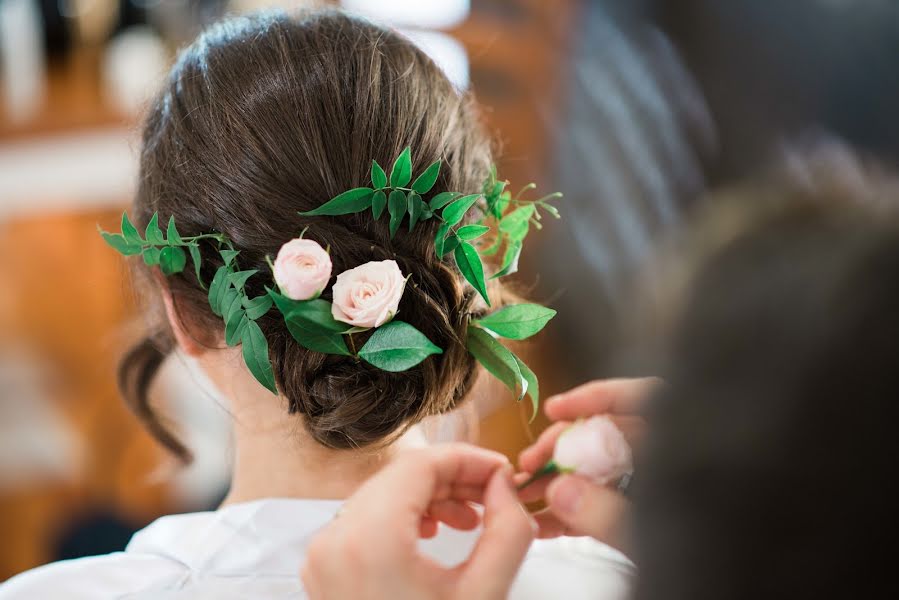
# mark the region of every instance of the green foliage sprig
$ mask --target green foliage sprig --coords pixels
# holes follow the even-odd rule
[[[199,244],[200,240],[210,240],[216,248],[224,264],[216,272],[208,288],[208,298],[212,312],[225,320],[225,341],[228,346],[241,345],[244,359],[250,371],[261,384],[276,394],[276,387],[269,357],[267,340],[256,321],[271,309],[273,301],[267,294],[252,298],[247,294],[245,282],[259,270],[238,270],[236,259],[240,253],[222,233],[212,233],[186,237],[179,234],[173,217],[169,218],[166,235],[160,230],[158,213],[152,216],[142,237],[127,215],[123,213],[120,234],[100,231],[105,241],[124,256],[141,255],[148,266],[158,266],[165,276],[182,272],[187,264],[187,253],[191,256],[198,282],[206,290],[201,274],[202,259]]]
[[[295,301],[268,287],[263,295],[250,297],[246,290],[247,281],[260,272],[256,269],[240,270],[238,266],[239,253],[225,235],[217,233],[186,237],[178,233],[173,217],[169,221],[166,236],[158,228],[158,213],[152,216],[142,237],[125,212],[122,217],[121,233],[101,232],[102,237],[112,247],[125,256],[141,255],[148,266],[158,266],[166,276],[182,272],[187,264],[187,252],[192,257],[198,282],[205,288],[201,275],[202,260],[199,245],[199,240],[211,240],[217,248],[223,264],[216,271],[208,288],[208,299],[212,312],[225,320],[224,339],[228,346],[241,345],[244,361],[255,378],[273,393],[277,391],[270,360],[268,342],[256,321],[268,313],[274,305],[282,315],[288,331],[301,346],[316,352],[357,357],[382,370],[403,371],[415,366],[429,356],[443,352],[409,323],[394,320],[377,329],[357,353],[349,349],[344,337],[363,330],[333,319],[330,302],[319,298],[303,301]]]
[[[201,274],[202,259],[200,241],[208,240],[222,259],[207,289],[210,309],[224,320],[224,339],[228,346],[242,345],[242,355],[253,377],[273,393],[277,393],[267,340],[257,321],[275,307],[281,314],[289,334],[303,347],[316,352],[354,357],[384,371],[399,372],[415,367],[430,356],[444,352],[411,324],[395,319],[375,329],[357,352],[351,336],[363,330],[334,319],[331,303],[321,298],[299,301],[288,298],[276,287],[265,287],[265,293],[252,298],[246,288],[248,280],[261,274],[257,269],[239,269],[239,252],[225,235],[217,232],[183,237],[170,217],[165,234],[159,226],[159,214],[153,214],[142,236],[127,215],[123,213],[120,233],[100,232],[108,244],[125,256],[141,255],[147,266],[158,267],[167,277],[185,270],[189,254],[199,284],[206,290]],[[482,256],[493,256],[505,247],[502,265],[492,279],[515,273],[524,240],[531,228],[541,229],[542,211],[558,219],[558,210],[549,203],[560,194],[552,194],[536,200],[524,200],[522,195],[536,186],[529,184],[513,197],[506,189],[508,182],[499,180],[493,167],[479,194],[443,191],[424,201],[438,179],[442,161],[433,162],[413,180],[411,150],[407,147],[394,162],[389,174],[373,159],[371,167],[371,187],[355,188],[342,193],[302,216],[337,216],[371,211],[376,220],[388,214],[391,240],[406,220],[410,232],[418,224],[433,218],[441,221],[434,240],[435,253],[441,260],[451,254],[460,273],[490,306]],[[524,340],[540,332],[556,312],[536,304],[521,304],[504,307],[470,324],[465,343],[470,353],[520,399],[530,396],[535,416],[539,401],[539,384],[534,372],[498,339]],[[477,209],[478,219],[470,219],[468,214]]]
[[[371,186],[355,188],[339,195],[314,210],[299,214],[306,216],[336,216],[360,213],[370,210],[377,221],[386,212],[389,216],[389,231],[392,240],[407,215],[410,232],[419,223],[434,218],[441,222],[435,236],[434,246],[436,255],[442,259],[451,254],[460,273],[490,307],[483,257],[495,255],[504,248],[502,266],[490,279],[507,276],[516,272],[524,241],[531,228],[541,229],[543,213],[559,219],[559,211],[550,202],[562,194],[555,193],[533,200],[524,199],[525,193],[537,187],[531,182],[514,195],[506,189],[508,182],[498,179],[496,169],[492,168],[479,193],[466,194],[444,190],[426,201],[422,198],[431,191],[439,175],[441,160],[433,162],[407,187],[412,179],[412,150],[407,146],[393,163],[389,176],[375,159],[371,166]],[[494,336],[517,340],[525,339],[539,332],[555,312],[532,303],[504,308],[470,327],[466,342],[469,350],[483,366],[521,398],[530,395],[535,413],[539,400],[539,388],[536,376],[517,356],[496,340]],[[468,216],[473,209],[478,209],[479,217],[472,223]]]
[[[411,149],[407,146],[393,163],[389,177],[376,159],[371,164],[371,187],[358,187],[342,193],[312,211],[301,212],[301,216],[337,216],[360,213],[370,210],[377,221],[386,211],[389,216],[389,232],[392,240],[407,215],[410,232],[419,223],[434,218],[442,222],[435,235],[435,253],[442,259],[451,253],[461,274],[490,306],[482,257],[496,254],[504,244],[506,249],[501,269],[492,278],[502,277],[516,272],[523,242],[531,227],[541,228],[542,210],[558,219],[559,212],[549,201],[562,195],[556,193],[534,200],[524,200],[521,195],[537,186],[529,184],[513,197],[506,189],[508,182],[498,180],[495,167],[491,168],[490,174],[479,193],[465,195],[459,192],[443,191],[424,202],[423,196],[429,193],[435,184],[442,164],[440,160],[432,162],[413,182]],[[467,223],[467,216],[474,207],[480,209],[480,217],[476,223]],[[485,245],[483,241],[493,228],[496,232],[493,244]]]

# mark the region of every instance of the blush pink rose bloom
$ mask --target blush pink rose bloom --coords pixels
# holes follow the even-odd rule
[[[561,434],[555,445],[553,460],[561,471],[578,474],[601,484],[613,481],[631,470],[632,461],[631,450],[623,435],[609,417],[600,415],[575,423]]]
[[[286,243],[281,247],[275,260],[273,270],[274,278],[284,295],[293,300],[301,301],[316,298],[323,291],[331,277],[332,263],[329,254],[314,240],[296,238]]]
[[[396,313],[403,293],[406,281],[397,263],[391,260],[376,262],[370,262],[344,272],[338,275],[332,289],[333,294],[332,315],[337,320],[354,326],[368,328],[380,326],[391,320]]]

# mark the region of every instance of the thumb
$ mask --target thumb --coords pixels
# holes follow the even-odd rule
[[[460,583],[460,598],[477,598],[492,599],[506,598],[510,587],[536,534],[536,524],[519,502],[511,483],[510,470],[503,468],[497,470],[488,484],[484,499],[484,529],[474,550],[464,565]]]
[[[597,485],[577,475],[561,475],[551,482],[547,489],[546,496],[549,507],[558,520],[565,524],[570,535],[587,535],[621,549],[621,531],[628,503],[626,499],[616,491],[604,486]]]

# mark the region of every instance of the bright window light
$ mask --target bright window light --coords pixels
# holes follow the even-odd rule
[[[469,63],[467,53],[463,45],[451,36],[439,32],[431,31],[402,29],[401,33],[407,37],[423,50],[444,72],[456,88],[460,90],[467,89],[469,82]]]
[[[435,29],[446,29],[456,26],[466,19],[470,11],[470,0],[341,0],[341,5],[349,11],[400,27],[411,27]]]

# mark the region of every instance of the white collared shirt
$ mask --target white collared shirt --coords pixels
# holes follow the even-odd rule
[[[306,598],[298,574],[312,536],[334,517],[342,501],[286,499],[268,499],[227,506],[216,511],[162,517],[134,535],[124,552],[53,563],[16,576],[0,586],[0,600],[64,598],[74,600],[101,599],[140,600],[205,599],[230,600],[255,598],[274,599],[297,599]],[[623,555],[586,537],[535,541],[509,595],[515,600],[552,598],[617,600],[626,598],[634,566]],[[435,539],[422,541],[423,551],[445,565],[457,564],[466,558],[477,540],[478,532],[460,532],[442,526]]]

